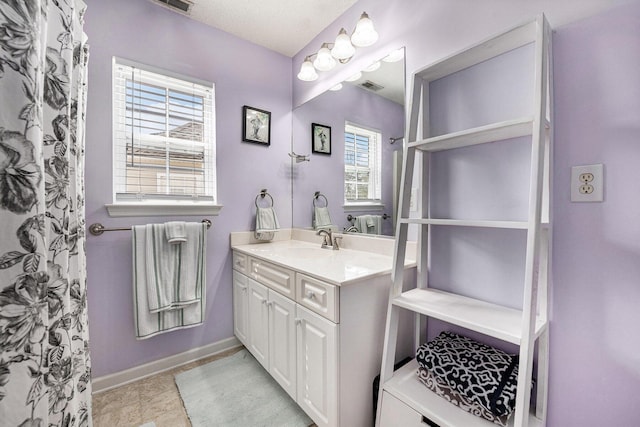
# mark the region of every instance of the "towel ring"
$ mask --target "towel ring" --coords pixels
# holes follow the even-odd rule
[[[318,191],[317,190],[314,194],[314,198],[312,202],[313,206],[316,207],[316,202],[320,196],[321,197],[323,198],[325,203],[325,207],[328,207],[328,200],[325,195],[322,194]]]
[[[256,196],[255,201],[256,208],[259,208],[258,204],[258,200],[260,197],[263,198],[266,196],[268,196],[271,200],[271,206],[268,207],[273,207],[274,203],[274,201],[272,197],[267,191],[268,190],[264,189]]]

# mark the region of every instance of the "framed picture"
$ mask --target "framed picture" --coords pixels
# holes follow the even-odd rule
[[[326,154],[331,155],[331,127],[315,123],[312,123],[312,152],[315,153]]]
[[[270,122],[271,112],[248,106],[243,106],[243,141],[248,142],[270,145],[270,130],[271,124]]]

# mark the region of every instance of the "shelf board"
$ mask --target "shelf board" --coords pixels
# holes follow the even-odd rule
[[[383,389],[438,425],[450,427],[495,427],[496,424],[471,414],[450,403],[430,390],[419,380],[416,372],[418,367],[417,361],[413,359],[412,361],[395,371],[393,377],[383,385]],[[530,413],[528,427],[543,427],[543,421]],[[513,417],[510,418],[509,426],[513,426]]]
[[[426,289],[416,288],[405,292],[391,300],[394,305],[453,324],[518,345],[521,343],[521,337],[522,311],[475,299],[434,289]],[[545,320],[537,317],[534,336],[538,337],[543,331],[546,326]]]
[[[533,126],[533,119],[530,117],[505,121],[451,133],[413,142],[409,142],[408,146],[417,148],[419,150],[432,152],[465,147],[468,146],[493,142],[525,136],[532,134]]]
[[[446,57],[420,70],[415,73],[416,77],[422,79],[427,82],[433,81],[443,77],[478,64],[494,57],[501,55],[510,51],[534,42],[536,35],[537,20],[530,20],[522,24],[517,26],[497,36],[491,37],[463,50]]]
[[[490,228],[513,229],[522,229],[526,230],[529,224],[525,221],[506,221],[484,220],[466,220],[423,218],[401,218],[400,222],[409,224],[430,225],[456,226]]]

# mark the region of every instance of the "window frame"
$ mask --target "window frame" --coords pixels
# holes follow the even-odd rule
[[[105,205],[110,216],[191,215],[218,215],[222,207],[218,202],[217,191],[215,97],[215,85],[209,82],[115,56],[112,59],[112,85],[111,89],[112,107],[112,203]],[[119,99],[116,90],[119,84],[117,80],[121,73],[117,68],[121,66],[135,68],[143,71],[160,75],[160,86],[180,92],[186,92],[187,86],[193,84],[206,87],[195,91],[210,97],[211,109],[210,113],[204,116],[203,132],[207,132],[209,141],[203,142],[203,169],[204,187],[206,195],[200,199],[196,196],[181,196],[177,194],[157,195],[141,200],[137,198],[135,194],[121,191],[126,185],[125,178],[122,174],[118,174],[118,168],[126,168],[126,145],[122,144],[116,132],[122,131],[118,121],[122,112],[126,111],[125,98]],[[165,144],[171,144],[172,137],[166,135],[158,138],[165,140]],[[148,84],[155,84],[152,77],[147,76],[143,81]],[[150,141],[156,137],[149,135],[144,137]],[[182,82],[171,82],[174,78]],[[173,141],[178,144],[183,141]],[[207,90],[210,94],[206,95]]]
[[[344,207],[346,211],[367,209],[368,210],[381,210],[385,207],[382,201],[382,133],[380,130],[365,126],[352,122],[346,121],[344,128],[345,156],[343,156],[343,162],[346,155],[346,134],[349,133],[374,136],[373,147],[369,147],[369,177],[374,176],[375,182],[369,181],[368,185],[374,187],[369,191],[374,191],[376,198],[359,200],[355,199],[347,199],[347,195],[345,189],[347,182],[346,176],[348,165],[344,162],[343,174]],[[374,166],[370,165],[373,157]]]

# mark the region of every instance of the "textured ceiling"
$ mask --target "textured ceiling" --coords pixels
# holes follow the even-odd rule
[[[358,0],[191,0],[193,5],[189,14],[191,18],[290,57],[292,57],[311,41],[314,37],[354,4]]]

